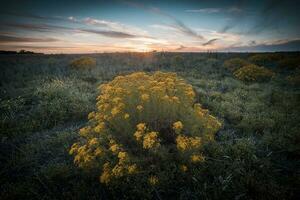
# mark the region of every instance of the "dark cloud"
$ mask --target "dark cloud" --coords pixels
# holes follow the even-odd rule
[[[73,30],[73,28],[66,27],[53,25],[45,24],[29,24],[21,23],[23,24],[17,23],[6,23],[0,26],[4,27],[13,28],[24,30],[30,31],[47,32],[51,32],[55,30]]]
[[[258,20],[257,18],[256,22],[253,27],[252,27],[246,32],[249,34],[258,34],[266,30],[274,29],[272,30],[278,29],[278,23],[283,19],[281,15],[284,12],[285,8],[285,4],[280,0],[268,0],[263,8],[258,15]]]
[[[285,51],[300,51],[300,39],[298,39],[296,40],[287,41],[283,42],[277,41],[276,43],[272,44],[259,44],[250,46],[250,45],[244,46],[240,46],[230,47],[222,50],[229,51],[234,51],[241,52],[239,51],[246,52],[266,52]]]
[[[206,13],[210,14],[213,13],[217,13],[221,11],[223,9],[219,8],[203,8],[199,9],[196,9],[186,10],[186,12],[197,13]]]
[[[210,45],[214,43],[218,40],[220,39],[216,38],[213,38],[215,39],[212,39],[202,44],[204,46]]]
[[[173,19],[175,22],[175,24],[170,26],[176,29],[182,33],[188,36],[195,37],[193,38],[201,39],[201,40],[205,38],[202,35],[198,34],[190,28],[186,26],[183,22],[177,19],[173,18]]]
[[[4,43],[19,42],[33,42],[31,43],[38,42],[53,42],[60,41],[60,40],[52,38],[34,38],[24,37],[10,36],[4,35],[0,35],[0,43]]]
[[[175,49],[176,50],[182,50],[186,48],[185,46],[181,45],[179,45],[181,46]]]
[[[244,0],[240,1],[236,4],[236,5],[232,7],[232,10],[240,11],[238,12],[228,12],[229,18],[230,16],[230,21],[226,24],[223,27],[220,31],[221,33],[225,33],[232,29],[233,28],[240,24],[240,22],[244,20],[246,16],[245,8],[245,4]]]
[[[105,31],[101,30],[85,29],[78,29],[81,31],[91,33],[102,35],[107,37],[116,38],[135,38],[140,36],[136,35],[135,35],[123,32],[113,31]]]
[[[285,31],[280,28],[282,23],[294,26],[294,27],[299,26],[295,22],[293,19],[300,19],[299,11],[300,5],[290,0],[283,1],[281,0],[269,0],[261,1],[262,5],[261,7],[257,6],[251,9],[251,1],[241,1],[235,6],[236,10],[240,10],[240,12],[229,12],[228,15],[230,19],[228,23],[224,25],[220,32],[224,33],[238,26],[241,29],[240,34],[251,35],[259,34],[267,30],[278,31],[276,32]],[[245,22],[250,19],[254,23],[251,25],[245,26]]]
[[[9,24],[4,24],[5,27],[10,27],[18,29],[30,31],[49,32],[55,32],[58,30],[64,31],[83,32],[101,35],[106,37],[117,38],[132,38],[147,37],[128,33],[119,31],[103,30],[88,29],[80,28],[72,28],[68,27],[60,26],[45,24],[23,24],[11,23]]]
[[[19,17],[23,17],[39,20],[61,20],[61,18],[57,17],[43,16],[30,13],[24,12],[19,12],[7,11],[9,12],[5,12],[1,14],[8,15]]]

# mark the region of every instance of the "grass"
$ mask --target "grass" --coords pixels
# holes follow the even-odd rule
[[[206,162],[192,175],[174,185],[171,176],[169,187],[160,188],[148,198],[157,199],[221,199],[295,199],[299,194],[300,123],[300,91],[299,85],[291,85],[286,80],[287,75],[294,74],[296,69],[288,67],[284,68],[280,60],[269,65],[264,57],[264,65],[276,72],[276,78],[266,82],[245,83],[236,79],[223,65],[226,60],[239,57],[249,61],[252,54],[209,54],[168,53],[144,54],[132,53],[116,54],[100,54],[88,55],[97,61],[96,67],[85,72],[77,71],[69,68],[69,62],[81,56],[71,55],[34,55],[0,56],[0,67],[2,71],[0,75],[0,153],[0,191],[2,199],[140,199],[143,192],[130,192],[130,187],[119,190],[110,190],[99,183],[98,172],[90,172],[79,169],[73,163],[73,158],[68,153],[70,147],[78,138],[78,130],[86,124],[88,112],[94,110],[97,93],[97,86],[101,83],[111,80],[118,74],[126,74],[136,71],[175,71],[193,85],[197,95],[197,100],[215,116],[223,121],[224,127],[217,133],[216,140],[205,147]],[[300,55],[291,53],[276,56],[282,58],[292,58]]]

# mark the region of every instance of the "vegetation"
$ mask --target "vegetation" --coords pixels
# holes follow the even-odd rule
[[[249,62],[257,65],[262,66],[274,65],[274,63],[275,63],[283,59],[284,59],[284,55],[283,55],[276,53],[263,53],[259,54],[256,54],[252,56],[251,55],[248,59]]]
[[[263,67],[259,67],[259,66],[253,64],[249,64],[249,65],[244,66],[234,72],[234,76],[243,81],[249,82],[254,81],[263,81],[271,79],[273,76],[274,78],[275,73],[268,69]]]
[[[89,69],[89,70],[95,67],[96,67],[96,60],[94,58],[88,57],[82,57],[74,60],[70,63],[70,67],[75,69],[80,70]]]
[[[191,175],[198,164],[204,161],[202,150],[203,145],[211,141],[221,125],[217,120],[198,104],[194,104],[195,94],[191,86],[173,73],[167,73],[157,72],[152,75],[148,75],[142,72],[138,72],[125,76],[119,76],[109,83],[100,86],[101,93],[97,103],[97,112],[89,113],[90,124],[80,130],[80,135],[84,138],[84,142],[74,144],[69,152],[75,155],[74,161],[79,167],[102,169],[102,173],[100,177],[100,182],[122,189],[127,188],[133,192],[141,192],[147,197],[149,192],[153,192],[150,187],[144,187],[147,185],[162,188],[170,184],[169,177],[174,177],[174,182],[183,178],[189,169]]]
[[[295,58],[293,57],[291,58],[285,58],[279,61],[278,64],[279,68],[283,69],[290,70],[300,69],[300,60],[299,58]]]
[[[296,199],[299,195],[300,151],[299,147],[300,135],[300,95],[299,84],[291,84],[298,73],[296,68],[280,68],[280,61],[286,58],[299,59],[299,53],[274,53],[278,58],[262,65],[249,58],[261,53],[181,53],[153,52],[151,53],[111,53],[84,55],[41,55],[37,54],[15,55],[0,55],[0,164],[0,187],[1,199]],[[269,81],[239,81],[224,65],[226,61],[234,58],[239,58],[272,71],[276,75]],[[158,90],[151,90],[150,81],[161,80],[160,87],[169,90],[176,90],[176,98],[168,94],[168,101],[154,101],[157,95],[166,96]],[[82,57],[90,57],[96,61],[96,66],[88,69],[75,69],[70,67],[70,62]],[[105,95],[110,95],[106,102],[108,106],[105,119],[97,120],[103,113]],[[120,87],[133,92],[125,95],[113,91]],[[97,148],[103,148],[102,156],[91,158]],[[89,156],[79,156],[75,143],[79,146]],[[127,170],[122,177],[114,175],[120,169],[122,173],[125,165]],[[207,114],[199,119],[195,113],[197,109]],[[190,91],[192,98],[185,94],[180,85]],[[212,140],[205,139],[207,134],[211,132]],[[209,124],[215,125],[215,130],[208,129]],[[114,147],[123,153],[112,153]],[[121,160],[122,167],[113,170]],[[200,148],[194,148],[193,144],[199,144],[200,139]],[[73,155],[68,154],[73,146]],[[113,139],[111,144],[106,136]],[[201,120],[204,128],[199,128]],[[204,121],[211,118],[212,122]],[[223,123],[220,128],[218,122]],[[168,108],[170,112],[163,111]]]
[[[288,76],[286,77],[288,78],[286,78],[289,83],[293,85],[300,85],[300,70],[298,70],[294,72],[295,73]]]
[[[234,71],[248,64],[249,63],[245,60],[240,58],[233,58],[228,60],[227,59],[224,63],[224,66],[229,70],[233,72]]]

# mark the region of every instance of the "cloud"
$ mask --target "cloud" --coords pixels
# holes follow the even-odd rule
[[[120,31],[106,30],[100,30],[84,28],[72,28],[64,26],[60,26],[45,24],[26,24],[8,23],[10,24],[5,24],[1,26],[8,27],[16,28],[18,29],[30,31],[47,32],[57,32],[57,30],[64,31],[78,32],[82,32],[96,34],[112,38],[139,38],[137,37],[146,38],[151,38],[153,37],[141,35],[124,32]]]
[[[213,13],[217,13],[221,11],[221,9],[219,8],[201,8],[203,9],[198,9],[186,10],[186,12],[199,13],[209,13],[207,14]]]
[[[6,43],[21,42],[34,43],[38,42],[36,43],[43,42],[53,42],[60,41],[60,40],[52,38],[34,38],[24,37],[10,36],[4,35],[0,35],[0,43]]]
[[[163,16],[173,21],[173,24],[169,25],[171,27],[175,29],[185,35],[199,39],[203,40],[204,38],[203,36],[197,33],[193,30],[187,26],[187,25],[177,18],[163,11],[156,7],[151,6],[147,6],[143,4],[130,1],[122,1],[129,5],[137,8],[142,9],[155,14]]]
[[[232,29],[236,27],[244,27],[244,30],[240,31],[240,34],[247,35],[256,35],[262,33],[266,31],[278,32],[283,31],[280,27],[287,24],[291,26],[298,27],[299,10],[299,6],[293,4],[292,1],[272,0],[268,0],[262,1],[262,5],[260,10],[258,6],[256,10],[250,10],[251,6],[249,2],[244,0],[239,3],[231,8],[228,13],[230,19],[228,23],[224,25],[220,32],[227,32]],[[244,25],[249,23],[249,19],[251,20],[251,24],[246,27]]]
[[[216,13],[224,12],[231,13],[236,13],[243,12],[243,9],[241,7],[235,6],[230,6],[232,7],[220,8],[207,8],[193,9],[185,10],[185,12],[198,13],[205,13],[209,14]]]
[[[6,23],[2,25],[0,25],[0,26],[5,27],[15,28],[25,30],[31,31],[46,32],[51,32],[55,30],[74,30],[73,28],[62,26],[53,25],[45,24],[29,24],[21,23],[23,24],[15,23]]]
[[[81,31],[91,33],[102,35],[106,37],[117,38],[134,38],[139,37],[138,35],[134,35],[123,32],[111,31],[94,30],[90,29],[78,29]]]
[[[103,20],[100,20],[91,18],[87,17],[89,18],[85,18],[85,19],[81,21],[85,24],[92,25],[100,26],[101,27],[105,27],[118,28],[122,25],[118,24],[120,23]]]
[[[222,50],[229,51],[233,51],[252,52],[267,52],[286,51],[300,51],[300,39],[296,39],[292,40],[279,40],[270,42],[266,42],[259,44],[254,43],[251,45],[247,45],[233,46],[225,48]]]
[[[218,40],[220,39],[216,38],[213,38],[215,39],[212,39],[202,44],[204,46],[210,45],[214,43]]]
[[[174,18],[175,24],[170,26],[176,29],[180,32],[188,36],[193,37],[197,39],[202,39],[200,40],[204,39],[204,37],[188,27],[181,21]]]
[[[175,50],[179,51],[185,49],[186,47],[182,45],[179,45],[181,46],[175,49]]]

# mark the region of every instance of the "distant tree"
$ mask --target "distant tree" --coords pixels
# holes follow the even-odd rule
[[[21,50],[17,53],[20,54],[35,54],[35,53],[31,51]]]

